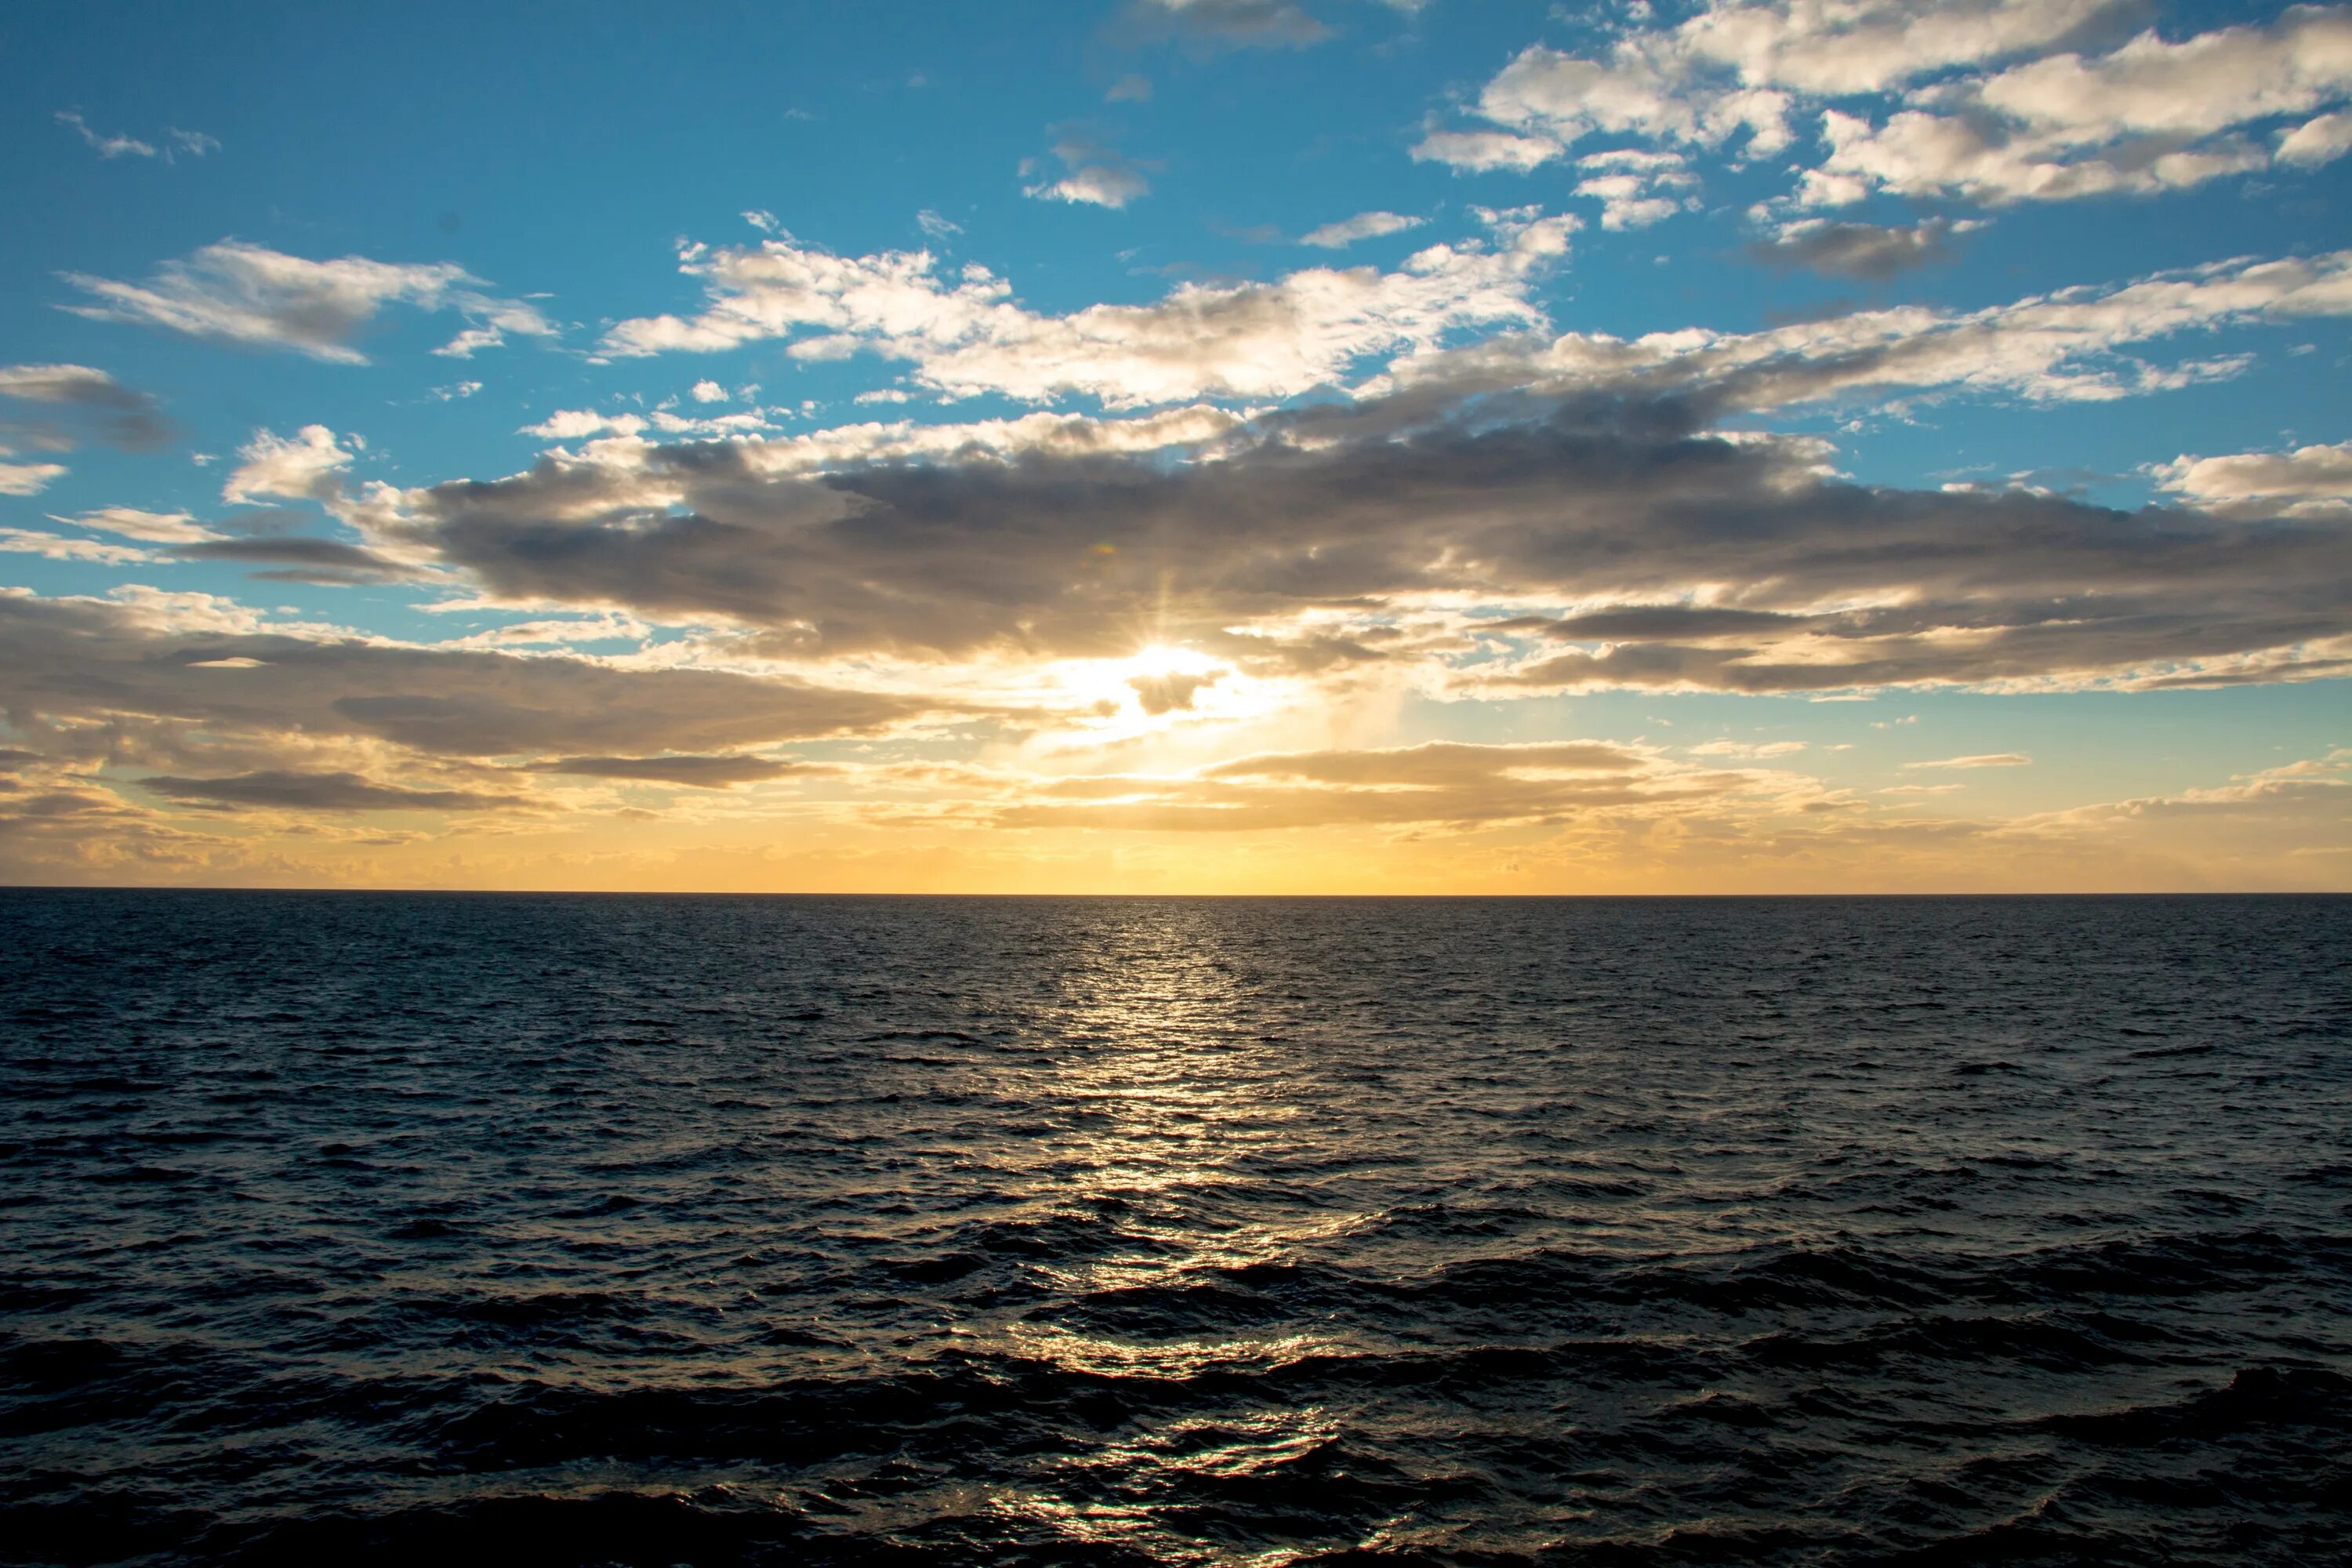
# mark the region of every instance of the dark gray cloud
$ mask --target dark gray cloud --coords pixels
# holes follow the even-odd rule
[[[1140,39],[1173,37],[1199,52],[1253,47],[1304,47],[1329,38],[1332,30],[1294,0],[1131,0],[1125,20],[1130,35]]]
[[[470,811],[528,808],[528,803],[514,795],[460,790],[407,788],[383,784],[349,772],[309,773],[268,769],[234,776],[205,778],[156,775],[139,781],[140,787],[174,800],[236,808],[258,807],[302,811],[351,812],[397,810],[425,811]]]
[[[1640,769],[1653,760],[1643,752],[1606,742],[1580,741],[1505,745],[1439,742],[1402,748],[1253,754],[1205,769],[1204,776],[1222,779],[1291,780],[1332,785],[1442,787],[1480,783],[1501,772],[1556,773],[1618,773]]]
[[[131,451],[151,451],[167,445],[177,434],[152,395],[120,383],[105,372],[81,365],[59,363],[0,366],[0,397],[71,410],[95,437]],[[71,446],[83,432],[45,423],[11,423],[0,424],[0,428],[37,447]]]
[[[1616,645],[1560,656],[1554,677],[1789,691],[1915,681],[2015,679],[2271,652],[2352,634],[2352,533],[2309,521],[2233,521],[2161,508],[2128,513],[2050,494],[1904,491],[1832,479],[1809,442],[1711,435],[1705,399],[1626,393],[1556,398],[1420,396],[1278,415],[1205,463],[1098,454],[877,465],[817,476],[764,474],[756,446],[719,443],[639,449],[624,459],[552,457],[523,475],[411,491],[409,539],[509,598],[617,605],[658,618],[729,618],[763,630],[767,648],[814,657],[870,652],[1124,656],[1154,638],[1235,653],[1238,634],[1308,609],[1388,613],[1432,592],[1517,603],[1621,602],[1544,631],[1559,639]],[[1377,656],[1360,634],[1318,651],[1326,665]],[[1832,603],[1903,606],[1825,617],[1814,607]],[[1801,640],[1845,644],[1828,660]]]
[[[12,748],[0,748],[0,769],[15,770],[42,760],[40,753]]]
[[[47,720],[198,726],[209,734],[370,736],[445,756],[479,757],[696,752],[874,731],[945,706],[919,700],[711,670],[616,668],[567,656],[416,648],[272,633],[173,626],[146,605],[40,598],[20,592],[0,592],[0,709],[21,731]]]
[[[365,548],[341,542],[310,537],[256,533],[252,536],[215,540],[178,547],[173,553],[184,558],[260,564],[283,564],[292,570],[255,574],[263,579],[318,582],[339,584],[394,580],[414,575],[413,570]]]
[[[1779,268],[1798,268],[1857,281],[1884,282],[1902,273],[1951,258],[1952,224],[1932,218],[1909,226],[1884,226],[1856,223],[1825,221],[1794,227],[1771,240],[1755,242],[1747,248],[1749,258]]]
[[[536,772],[635,782],[672,784],[699,788],[723,788],[793,774],[832,771],[818,765],[744,754],[694,754],[655,756],[573,756],[534,764]]]
[[[1199,690],[1215,682],[1223,671],[1211,671],[1199,674],[1174,672],[1153,675],[1139,675],[1129,679],[1128,685],[1137,692],[1139,704],[1147,714],[1157,716],[1173,710],[1192,710]]]

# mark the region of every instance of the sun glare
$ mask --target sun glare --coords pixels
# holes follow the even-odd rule
[[[1280,683],[1255,679],[1205,653],[1178,645],[1153,642],[1123,658],[1070,661],[1060,673],[1059,687],[1075,700],[1074,727],[1093,740],[1125,739],[1202,719],[1226,721],[1259,717],[1281,702]]]

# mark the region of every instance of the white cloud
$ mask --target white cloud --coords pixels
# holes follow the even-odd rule
[[[240,241],[228,240],[203,247],[187,259],[165,262],[148,284],[133,284],[74,272],[64,276],[100,302],[62,307],[90,319],[134,322],[205,338],[297,352],[331,363],[366,363],[352,342],[389,304],[405,304],[431,311],[453,309],[467,317],[469,326],[436,353],[459,358],[504,341],[506,335],[553,336],[557,329],[527,302],[497,299],[478,292],[477,280],[453,263],[392,265],[355,256],[316,262]]]
[[[150,552],[133,547],[71,538],[38,531],[0,526],[0,552],[36,554],[51,560],[88,562],[110,564],[144,563],[154,559]]]
[[[502,346],[509,334],[530,337],[553,337],[559,330],[532,305],[520,300],[500,300],[467,292],[456,296],[456,304],[473,322],[445,345],[431,351],[439,357],[470,358],[478,350]]]
[[[1364,239],[1382,237],[1406,231],[1421,226],[1426,219],[1378,210],[1361,213],[1349,218],[1322,225],[1302,237],[1300,244],[1326,248],[1341,248]]]
[[[2332,445],[2310,445],[2284,453],[2251,453],[2206,458],[2182,456],[2154,469],[2162,488],[2208,510],[2232,516],[2352,517],[2352,442]]]
[[[37,494],[50,483],[68,471],[65,466],[47,463],[21,463],[0,461],[0,495],[26,497]],[[4,449],[0,449],[0,459],[9,456]]]
[[[52,513],[52,521],[152,543],[173,544],[202,542],[221,537],[194,521],[185,511],[156,512],[114,505],[68,517]]]
[[[239,449],[242,461],[223,484],[222,499],[235,504],[249,503],[263,498],[324,500],[340,493],[339,474],[351,465],[354,453],[341,445],[334,432],[320,424],[303,426],[293,438],[279,437],[266,429],[257,431],[252,440]]]
[[[2352,121],[2340,110],[2352,93],[2352,13],[2341,7],[2293,6],[2269,24],[2221,27],[2172,42],[2149,30],[2097,53],[2079,46],[2111,42],[2137,8],[2126,0],[1715,0],[1678,26],[1631,31],[1591,58],[1538,46],[1526,49],[1483,88],[1473,112],[1492,130],[1433,130],[1413,154],[1473,171],[1535,168],[1594,133],[1629,134],[1666,148],[1735,148],[1741,156],[1772,155],[1793,144],[1791,116],[1832,102],[1902,93],[1895,104],[1825,109],[1821,124],[1829,156],[1802,174],[1796,199],[1810,206],[1851,205],[1876,190],[2000,203],[2177,189],[2277,163],[2315,165],[2352,151]],[[2304,122],[2277,130],[2274,150],[2248,129],[2292,116]],[[1663,208],[1620,205],[1620,226]],[[1655,203],[1652,194],[1621,196],[1622,202]]]
[[[1283,397],[1336,382],[1366,355],[1437,345],[1463,327],[1538,324],[1543,317],[1528,298],[1532,282],[1564,254],[1577,220],[1521,210],[1483,214],[1487,237],[1425,247],[1391,274],[1367,268],[1304,269],[1274,283],[1181,287],[1153,306],[1093,306],[1061,317],[1034,313],[1011,301],[1008,284],[976,264],[945,278],[928,250],[844,258],[784,239],[742,248],[685,247],[681,269],[706,281],[707,307],[699,316],[625,320],[606,334],[604,352],[618,354],[720,349],[815,328],[787,351],[798,358],[836,358],[864,350],[914,363],[917,381],[950,397],[994,392],[1036,403],[1076,393],[1125,407],[1209,397]]]
[[[150,143],[124,134],[102,134],[92,130],[79,112],[60,111],[54,116],[57,121],[74,130],[85,142],[103,159],[110,160],[128,155],[152,159],[158,155],[158,149]]]
[[[1575,188],[1576,194],[1603,202],[1602,228],[1614,230],[1647,226],[1686,208],[1696,208],[1698,199],[1686,194],[1699,183],[1681,155],[1672,153],[1623,149],[1589,154],[1578,159],[1578,167],[1589,172]]]
[[[918,212],[916,222],[925,234],[935,240],[944,240],[947,237],[962,232],[962,226],[929,208]]]
[[[103,159],[110,160],[126,155],[150,159],[161,156],[167,163],[175,163],[179,155],[203,157],[221,149],[221,141],[206,133],[173,127],[167,130],[163,147],[126,134],[103,134],[92,130],[79,112],[61,111],[54,115],[57,121],[71,129]]]
[[[726,401],[729,395],[725,387],[716,381],[704,379],[694,384],[691,389],[691,395],[698,402],[707,404]]]
[[[2131,346],[2182,332],[2254,321],[2352,315],[2352,250],[2305,258],[2229,262],[2144,279],[2121,288],[2069,289],[1974,311],[1948,313],[1916,306],[1864,311],[1744,334],[1687,329],[1630,340],[1572,331],[1538,349],[1489,344],[1402,362],[1395,374],[1404,384],[1465,384],[1690,390],[1727,405],[1759,409],[1907,386],[2006,393],[2036,400],[2103,401],[2234,374],[2244,362],[2227,357],[2159,366],[2127,355]]]
[[[522,426],[519,432],[554,440],[573,440],[606,434],[635,437],[649,426],[645,417],[630,414],[605,415],[588,410],[558,410],[538,424]]]
[[[2275,155],[2280,163],[2311,168],[2332,161],[2352,150],[2352,112],[2340,110],[2316,117],[2282,134]]]
[[[2015,65],[1990,76],[1945,84],[1917,94],[1921,105],[1892,115],[1883,125],[1832,111],[1823,123],[1832,155],[1804,183],[1800,198],[1812,205],[1843,205],[1878,188],[1911,195],[1958,195],[1993,204],[2181,188],[2281,163],[2322,163],[2352,145],[2352,130],[2339,115],[2323,115],[2283,133],[2275,151],[2238,133],[2245,126],[2341,104],[2352,94],[2352,11],[2298,5],[2267,26],[2228,26],[2173,43],[2147,31],[2105,55],[2057,54]]]
[[[1811,0],[1769,0],[1764,4],[1712,4],[1676,28],[1675,54],[1685,59],[1727,68],[1740,84],[1781,88],[1820,98],[1882,91],[1952,67],[1980,64],[2052,45],[2109,16],[2129,13],[2128,0],[1851,0],[1826,5]]]
[[[1459,170],[1480,173],[1506,170],[1527,172],[1560,155],[1566,149],[1555,140],[1500,132],[1431,130],[1411,150],[1414,161],[1444,163]]]
[[[1029,197],[1120,209],[1149,193],[1150,184],[1141,167],[1116,152],[1078,138],[1067,138],[1055,145],[1054,154],[1065,169],[1063,176],[1023,187]],[[1024,174],[1034,173],[1034,162],[1024,164]]]

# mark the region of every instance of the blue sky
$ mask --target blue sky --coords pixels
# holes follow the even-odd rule
[[[2343,388],[2351,291],[2352,11],[2057,0],[1571,8],[1442,0],[1115,0],[1099,5],[694,8],[656,26],[619,7],[50,7],[0,21],[0,163],[21,238],[0,254],[0,568],[16,679],[0,675],[0,872],[20,880],[355,881],[449,885],[1606,890],[1950,886],[2344,886],[2352,432]]]

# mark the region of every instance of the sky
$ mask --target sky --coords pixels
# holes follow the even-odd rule
[[[63,883],[896,892],[1574,893],[2347,889],[2352,878],[2352,8],[2093,0],[1797,0],[1566,6],[1486,0],[1120,0],[696,7],[134,5],[94,2],[0,16],[0,881]]]

